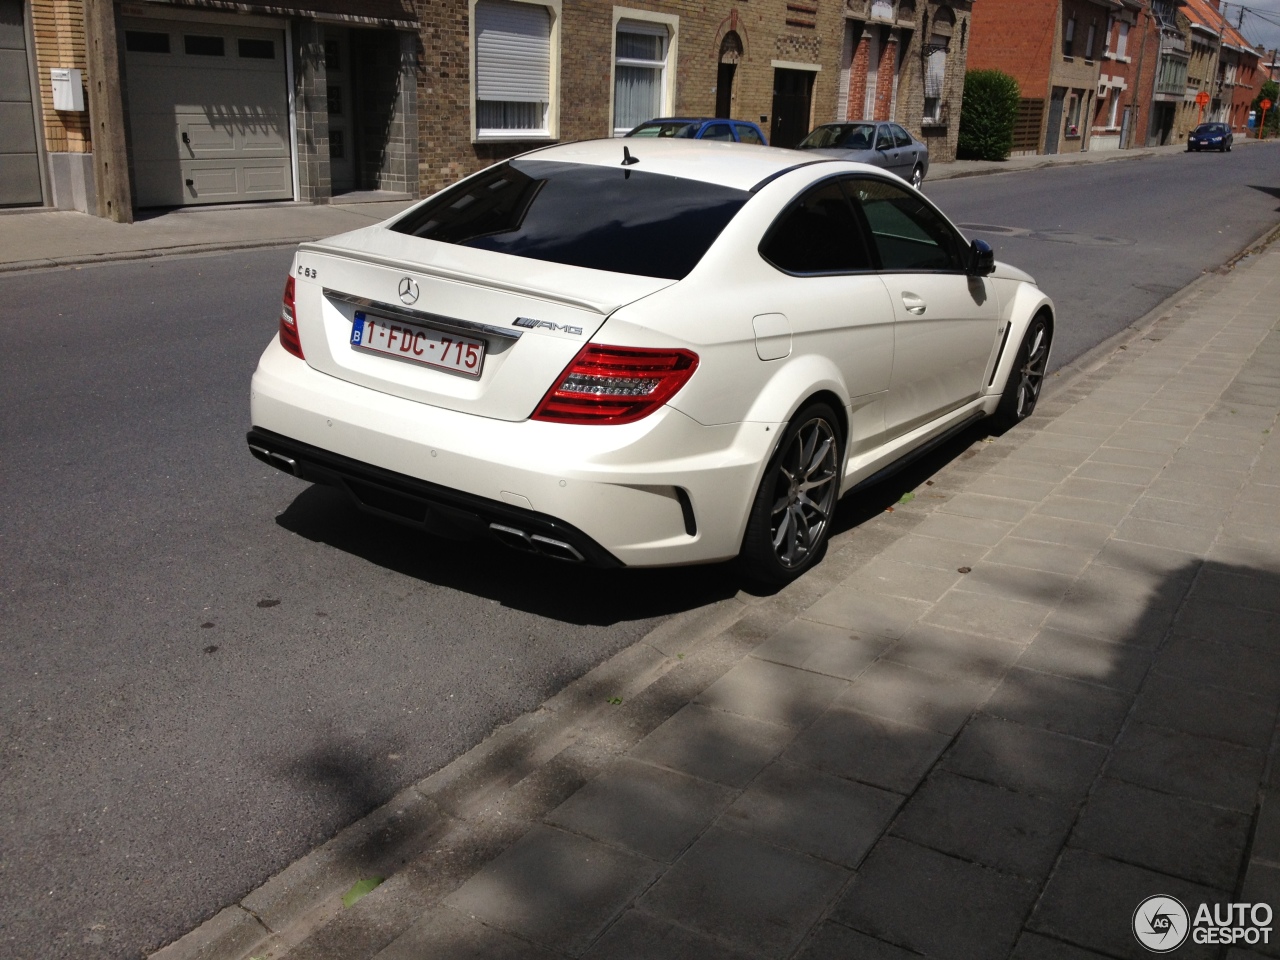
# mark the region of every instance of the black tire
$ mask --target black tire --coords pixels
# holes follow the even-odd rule
[[[843,440],[840,422],[832,408],[824,403],[814,403],[802,409],[786,427],[776,451],[767,466],[751,509],[739,559],[744,574],[755,584],[772,589],[791,582],[816,563],[824,552],[838,497],[843,461]]]
[[[910,179],[911,185],[918,190],[921,188],[924,176],[923,170],[921,166],[917,164],[913,170]]]
[[[1033,412],[1043,387],[1052,339],[1052,325],[1048,314],[1039,313],[1031,322],[1018,349],[1015,360],[994,417],[997,431],[1007,430],[1028,417]]]

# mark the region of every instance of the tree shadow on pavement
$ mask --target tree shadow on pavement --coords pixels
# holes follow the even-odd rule
[[[943,626],[936,609],[896,638],[796,619],[739,660],[712,668],[696,653],[643,694],[593,720],[591,737],[608,749],[571,748],[479,812],[524,834],[468,880],[419,904],[413,925],[381,933],[379,960],[437,956],[498,956],[804,958],[925,955],[943,960],[1070,955],[1146,956],[1133,933],[1135,909],[1156,894],[1177,897],[1194,916],[1199,903],[1275,901],[1277,870],[1249,860],[1280,856],[1280,821],[1265,777],[1280,698],[1280,565],[1264,540],[1255,541],[1257,563],[1226,564],[1114,539],[1050,607],[1034,575],[1012,576],[990,604],[989,628]],[[1036,627],[1012,639],[1010,610],[1035,606],[1043,613]],[[374,925],[386,909],[373,894],[361,905]],[[680,670],[708,680],[683,697]],[[1179,955],[1217,956],[1189,939]],[[416,863],[421,872],[434,869],[430,853]]]

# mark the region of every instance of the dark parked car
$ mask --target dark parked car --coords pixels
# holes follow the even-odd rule
[[[821,154],[882,167],[898,175],[918,188],[927,174],[929,163],[928,147],[896,123],[869,121],[849,121],[822,125],[814,129],[797,147],[801,150],[812,150]]]
[[[1201,123],[1188,136],[1188,151],[1199,151],[1205,149],[1211,149],[1223,152],[1230,151],[1232,147],[1233,137],[1230,126],[1220,122]]]
[[[651,137],[697,139],[767,145],[767,141],[759,127],[751,122],[718,118],[657,118],[638,125],[625,135],[629,137]]]

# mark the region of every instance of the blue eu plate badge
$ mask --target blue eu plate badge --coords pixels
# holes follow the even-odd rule
[[[357,345],[362,344],[364,335],[365,317],[364,312],[357,311],[354,315],[350,344]]]

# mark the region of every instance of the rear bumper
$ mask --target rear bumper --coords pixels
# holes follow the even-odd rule
[[[632,425],[587,426],[483,418],[392,396],[321,373],[286,353],[274,340],[262,356],[252,382],[250,442],[259,458],[311,481],[340,486],[365,508],[450,535],[493,534],[492,523],[569,545],[588,562],[603,565],[656,566],[716,561],[737,555],[759,478],[779,432],[777,424],[748,423],[704,426],[669,406]],[[280,456],[295,462],[296,471],[279,460]],[[510,544],[516,534],[498,533]]]

